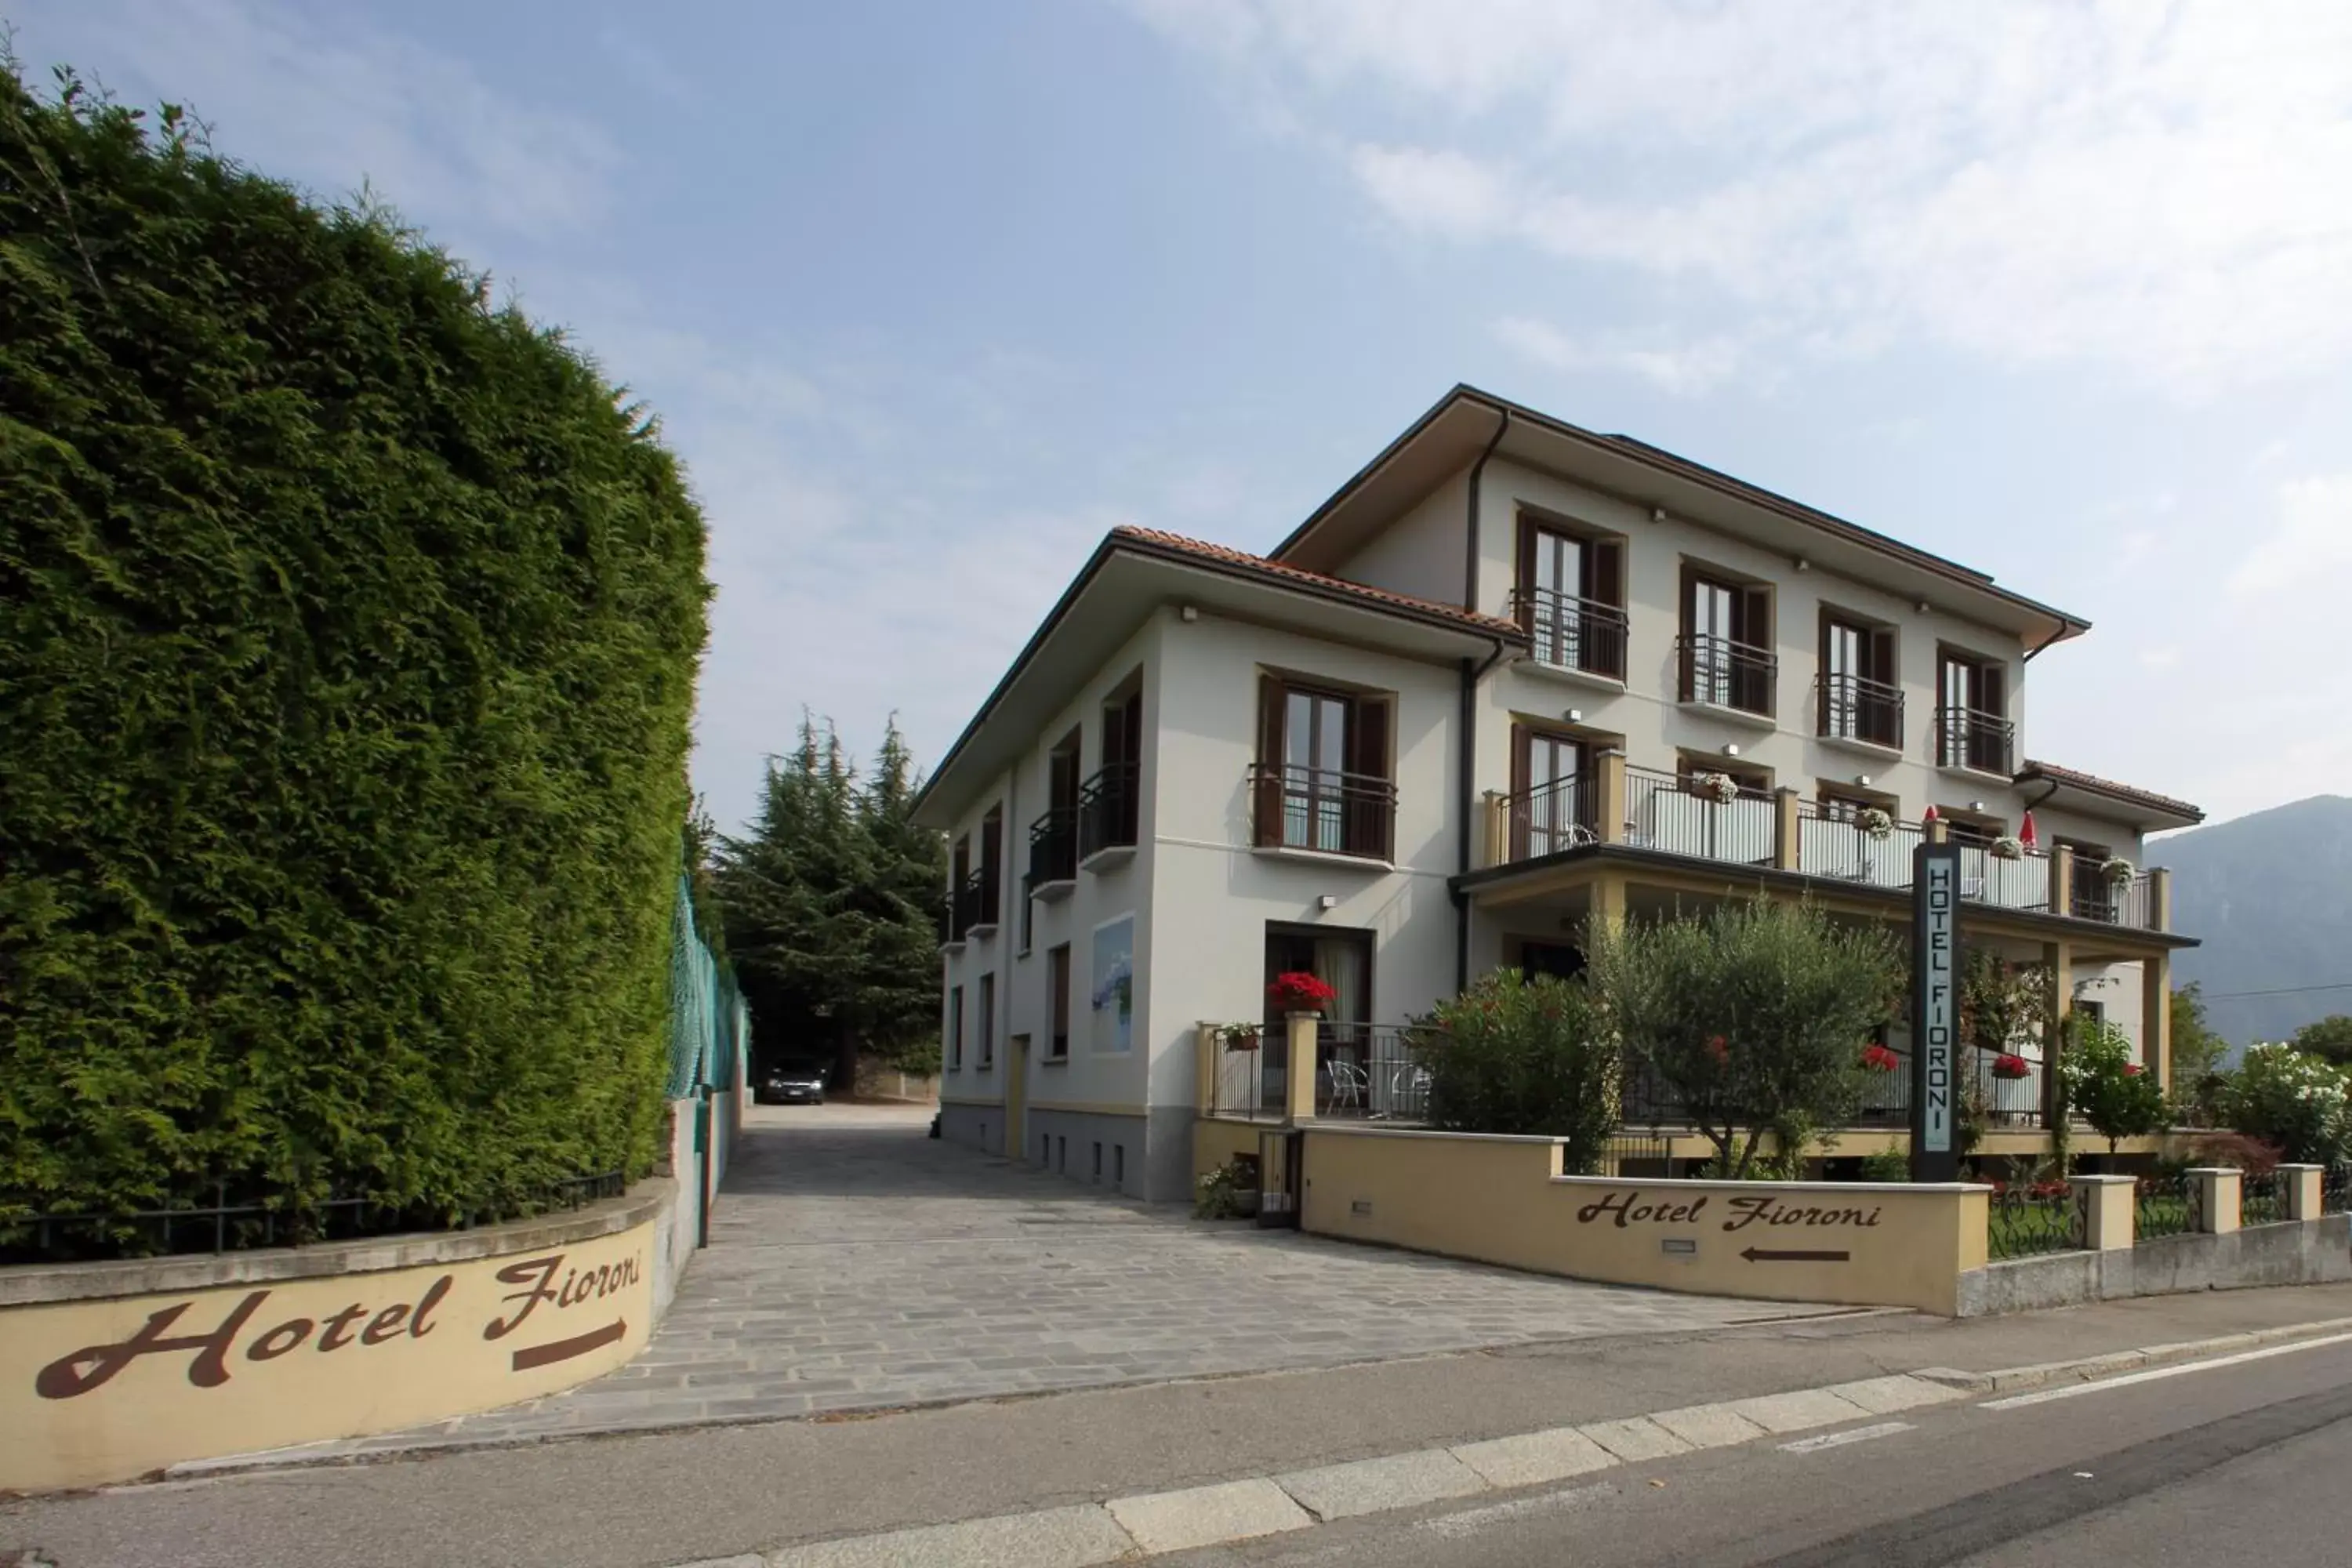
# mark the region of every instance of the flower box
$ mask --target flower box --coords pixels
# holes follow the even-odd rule
[[[1278,975],[1267,987],[1268,999],[1277,1010],[1284,1013],[1320,1013],[1337,998],[1335,989],[1314,974],[1304,972],[1289,972]]]
[[[2022,1057],[2012,1054],[2002,1054],[1995,1058],[1990,1068],[1992,1076],[1998,1079],[2015,1080],[2030,1078],[2032,1068]]]

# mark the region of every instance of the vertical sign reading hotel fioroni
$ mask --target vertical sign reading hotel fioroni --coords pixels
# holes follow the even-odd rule
[[[1914,940],[1912,1034],[1913,1062],[1911,1173],[1914,1182],[1951,1182],[1958,1178],[1957,1112],[1958,1094],[1960,865],[1957,845],[1922,844],[1914,850]]]
[[[177,1461],[398,1428],[551,1393],[615,1367],[644,1343],[651,1317],[655,1227],[650,1223],[540,1250],[390,1270],[236,1284],[161,1294],[0,1308],[0,1489],[76,1486],[119,1479]]]

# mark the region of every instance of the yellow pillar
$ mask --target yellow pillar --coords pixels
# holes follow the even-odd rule
[[[1319,1015],[1309,1013],[1291,1013],[1286,1019],[1287,1068],[1286,1072],[1286,1110],[1290,1121],[1312,1120],[1316,1113],[1316,1081]]]
[[[2322,1217],[2323,1203],[2322,1183],[2324,1167],[2315,1163],[2282,1163],[2275,1168],[2284,1200],[2286,1220],[2315,1221]]]
[[[2061,844],[2051,850],[2049,882],[2051,912],[2068,915],[2073,910],[2072,890],[2074,868],[2071,847]]]
[[[1941,845],[1948,840],[1948,825],[1938,816],[1925,823],[1923,836],[1927,843]]]
[[[1489,868],[1505,864],[1511,857],[1509,832],[1509,804],[1507,798],[1496,792],[1487,790],[1484,796],[1484,858],[1481,866]]]
[[[2078,1175],[2071,1178],[2073,1195],[2084,1220],[2084,1247],[2095,1251],[2131,1249],[2136,1240],[2136,1179],[2127,1175]]]
[[[1591,917],[1593,922],[1612,931],[1622,926],[1626,915],[1627,889],[1622,875],[1605,873],[1599,876],[1590,884]]]
[[[2170,1029],[2169,954],[2160,954],[2142,960],[2142,1006],[2143,1065],[2167,1090],[2171,1088],[2172,1069]]]
[[[1196,1026],[1195,1039],[1196,1065],[1196,1114],[1204,1115],[1216,1109],[1218,1073],[1222,1043],[1218,1037],[1216,1025],[1202,1021]]]
[[[1793,870],[1799,868],[1801,834],[1800,791],[1783,785],[1775,792],[1776,821],[1775,846],[1775,865],[1778,868]]]
[[[1601,840],[1607,843],[1622,842],[1624,837],[1627,805],[1625,759],[1622,752],[1609,751],[1601,755],[1596,775],[1597,794],[1594,814],[1594,829]]]
[[[2227,1234],[2239,1230],[2242,1221],[2242,1173],[2233,1167],[2193,1168],[2185,1173],[2191,1184],[2195,1231],[2206,1234]]]
[[[2172,929],[2170,874],[2168,868],[2158,867],[2149,871],[2147,923],[2148,929],[2158,931],[2168,931]]]
[[[2060,1093],[2060,1060],[2064,1047],[2065,1020],[2071,1009],[2073,987],[2071,943],[2063,941],[2043,944],[2043,963],[2048,975],[2048,1018],[2043,1043],[2042,1112],[2044,1127],[2056,1128],[2064,1113]]]

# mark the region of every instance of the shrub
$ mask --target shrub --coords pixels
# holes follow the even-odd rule
[[[2288,1161],[2330,1163],[2352,1155],[2352,1110],[2346,1099],[2352,1084],[2344,1068],[2281,1043],[2252,1045],[2221,1091],[2221,1111],[2231,1128],[2278,1148]]]
[[[2279,1148],[2242,1133],[2221,1131],[2202,1135],[2192,1144],[2189,1160],[2180,1169],[2197,1166],[2235,1168],[2252,1176],[2270,1173],[2283,1160]]]
[[[1571,1173],[1595,1170],[1618,1118],[1620,1053],[1582,983],[1549,976],[1524,977],[1514,968],[1490,973],[1417,1023],[1414,1054],[1431,1075],[1427,1113],[1432,1125],[1453,1131],[1562,1137],[1565,1166]]]
[[[375,212],[320,210],[289,189],[208,155],[168,111],[160,130],[71,86],[37,100],[8,64],[0,76],[0,1209],[130,1210],[271,1187],[314,1199],[339,1186],[416,1215],[510,1210],[548,1180],[651,1163],[661,1128],[670,929],[688,804],[684,765],[706,598],[701,522],[670,457],[587,360],[489,296],[489,285]]]
[[[1750,1173],[1763,1133],[1773,1127],[1842,1126],[1858,1107],[1868,1070],[1861,1063],[1861,1044],[1895,1010],[1903,972],[1895,939],[1876,927],[1841,924],[1810,905],[1759,900],[1651,924],[1593,925],[1588,939],[1593,981],[1607,1015],[1633,1056],[1648,1066],[1677,1097],[1697,1128],[1715,1145],[1717,1168],[1739,1178]],[[1781,1160],[1801,1159],[1802,1150],[1782,1150]]]
[[[1901,1151],[1889,1149],[1879,1151],[1864,1157],[1861,1163],[1861,1179],[1866,1182],[1882,1183],[1907,1183],[1911,1180],[1909,1157]]]
[[[2114,1026],[2078,1015],[2061,1061],[2069,1102],[2094,1129],[2107,1139],[2112,1155],[2121,1139],[2146,1135],[2162,1130],[2168,1108],[2165,1096],[2154,1077],[2132,1060],[2129,1038]]]

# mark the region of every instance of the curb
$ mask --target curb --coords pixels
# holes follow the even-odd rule
[[[2031,1364],[1983,1373],[1972,1373],[1948,1368],[1922,1368],[1908,1375],[1969,1393],[1995,1394],[2034,1388],[2063,1382],[2080,1382],[2165,1363],[2232,1352],[2263,1345],[2352,1330],[2352,1318],[2335,1318],[2190,1341],[2175,1342],[2051,1363]]]

